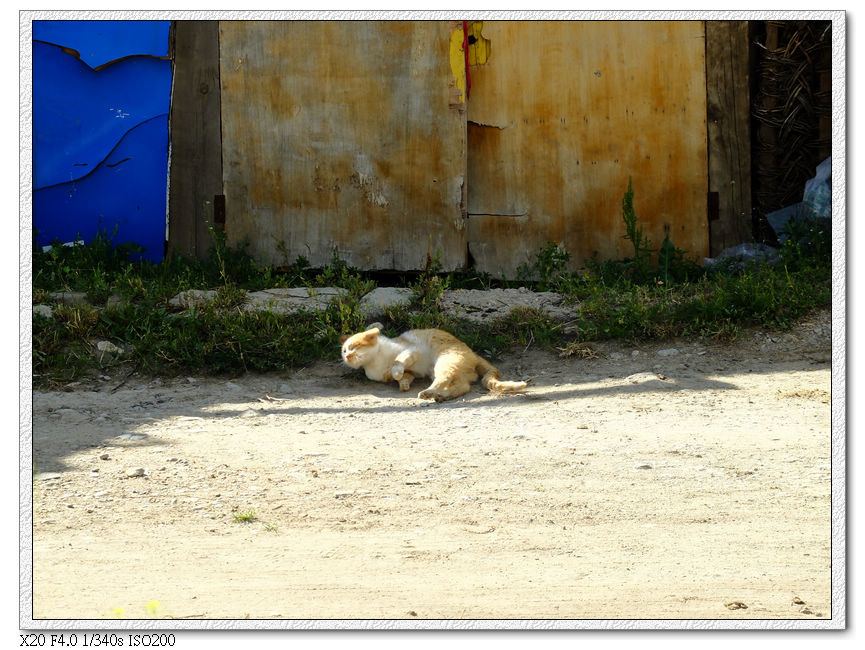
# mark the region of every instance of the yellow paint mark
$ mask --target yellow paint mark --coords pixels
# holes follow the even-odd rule
[[[491,47],[491,41],[482,36],[481,32],[483,27],[483,21],[472,22],[468,30],[469,41],[468,50],[468,57],[469,65],[481,65],[487,63],[490,55]],[[472,43],[472,37],[474,37],[474,42]]]
[[[454,81],[458,90],[457,102],[465,103],[466,99],[465,53],[463,49],[464,34],[461,27],[452,31],[450,39],[450,63]]]

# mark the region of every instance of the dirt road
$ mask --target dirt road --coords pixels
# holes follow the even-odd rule
[[[495,397],[476,385],[466,397],[442,404],[424,402],[329,361],[292,373],[227,378],[109,378],[57,392],[34,391],[34,617],[38,619],[142,617],[289,619],[693,619],[829,619],[830,615],[830,315],[824,312],[785,333],[750,332],[733,345],[681,342],[652,345],[596,344],[593,359],[516,349],[496,361],[505,378],[533,377],[526,394]]]

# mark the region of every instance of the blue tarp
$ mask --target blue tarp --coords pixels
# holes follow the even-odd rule
[[[33,51],[33,219],[39,245],[82,238],[87,241],[103,229],[116,243],[133,242],[146,247],[145,259],[161,260],[164,252],[168,161],[168,120],[171,86],[171,61],[159,56],[167,56],[169,21],[35,21]],[[90,66],[69,50],[88,56]],[[114,61],[97,71],[90,67]]]
[[[93,69],[132,55],[147,55],[155,57],[168,57],[170,21],[98,21],[76,20],[74,21],[33,21],[33,39],[62,46],[76,51],[82,61]]]

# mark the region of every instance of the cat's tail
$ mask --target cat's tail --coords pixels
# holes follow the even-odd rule
[[[484,359],[480,358],[475,370],[481,377],[481,382],[484,387],[491,391],[502,392],[518,391],[526,388],[527,383],[523,381],[503,381],[499,379],[499,371],[491,364]]]

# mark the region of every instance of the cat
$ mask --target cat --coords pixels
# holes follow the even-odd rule
[[[396,381],[401,391],[408,391],[415,378],[427,377],[433,380],[429,387],[417,394],[420,399],[433,399],[439,402],[461,396],[470,390],[470,385],[480,377],[482,385],[492,391],[520,391],[528,385],[524,381],[499,381],[499,371],[490,363],[475,353],[463,342],[449,333],[438,329],[426,329],[410,330],[393,339],[382,335],[383,325],[375,323],[362,332],[349,336],[342,336],[342,358],[347,365],[353,368],[363,368],[368,379],[385,382]]]

